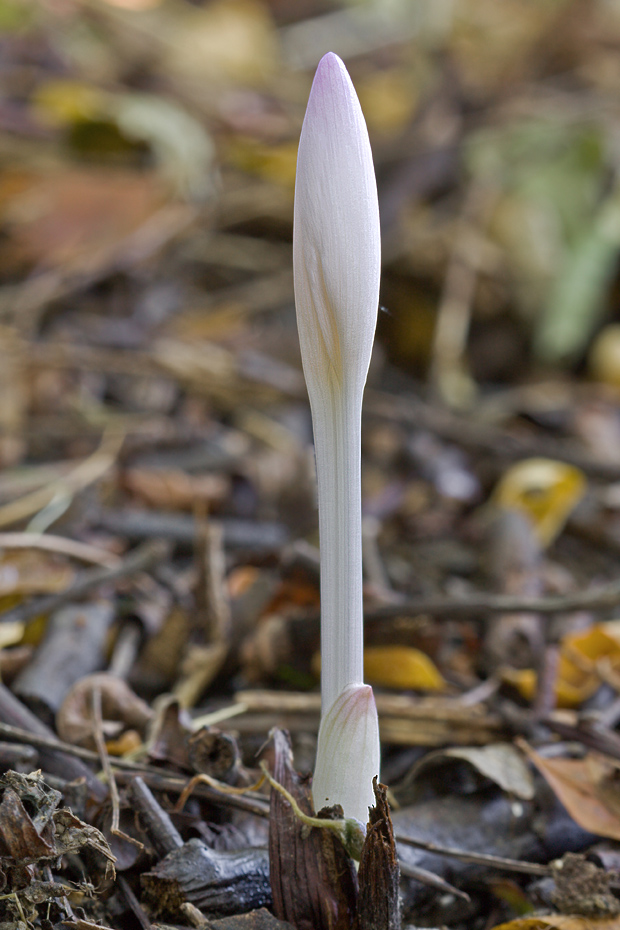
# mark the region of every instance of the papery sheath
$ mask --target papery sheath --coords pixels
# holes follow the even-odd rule
[[[365,825],[368,819],[368,808],[374,805],[373,777],[378,776],[380,764],[380,748],[377,713],[372,687],[361,684],[346,687],[321,720],[318,738],[317,759],[312,785],[312,793],[315,810],[335,804],[341,804],[347,817],[355,818]]]

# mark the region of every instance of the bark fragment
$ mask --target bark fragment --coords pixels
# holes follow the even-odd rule
[[[354,865],[341,843],[331,831],[307,828],[299,822],[288,803],[279,792],[271,791],[269,858],[274,913],[280,920],[288,920],[299,930],[350,930],[353,924],[357,897],[357,878]],[[313,811],[307,779],[302,779],[293,768],[290,740],[283,730],[273,730],[274,763],[272,776],[293,795],[302,810],[310,815]],[[342,817],[342,811],[339,807],[337,816]]]
[[[376,776],[373,781],[376,803],[370,810],[367,836],[363,847],[358,876],[359,884],[359,896],[357,918],[355,930],[400,930],[401,925],[400,916],[399,881],[400,873],[390,813],[387,798],[387,787],[377,782]]]

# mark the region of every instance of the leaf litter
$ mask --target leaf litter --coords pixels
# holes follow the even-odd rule
[[[619,549],[618,274],[617,55],[620,18],[613,4],[493,2],[288,4],[282,0],[118,0],[62,7],[0,0],[0,42],[4,56],[0,113],[0,763],[0,927],[105,927],[330,928],[338,926],[607,930],[618,923],[620,706],[618,553]],[[384,258],[378,337],[364,405],[363,467],[366,672],[376,689],[383,748],[382,776],[360,873],[315,827],[304,833],[282,798],[254,788],[265,760],[303,805],[319,720],[319,578],[310,424],[294,323],[291,266],[292,200],[297,141],[313,68],[329,48],[346,58],[368,122],[379,182]]]

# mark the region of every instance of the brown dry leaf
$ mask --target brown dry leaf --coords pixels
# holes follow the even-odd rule
[[[54,593],[65,590],[71,583],[75,576],[74,570],[59,558],[39,550],[31,550],[5,552],[0,558],[0,597],[7,597]]]
[[[3,218],[14,244],[15,258],[47,268],[59,268],[66,271],[91,273],[114,262],[126,250],[126,239],[137,231],[160,210],[165,201],[163,190],[154,174],[119,171],[72,168],[47,175],[34,176],[20,185],[15,185],[10,177],[3,178],[0,187]]]
[[[375,686],[411,690],[436,691],[445,691],[447,686],[445,681],[431,659],[420,650],[410,647],[397,645],[369,647],[364,650],[364,679]]]
[[[357,902],[357,875],[354,865],[341,843],[331,831],[313,829],[309,831],[295,816],[289,804],[280,793],[272,790],[270,808],[269,852],[271,889],[273,897],[273,910],[278,919],[292,922],[294,926],[319,930],[346,930],[352,926]],[[289,735],[282,730],[274,729],[271,734],[273,742],[273,777],[291,793],[304,813],[312,814],[311,794],[307,778],[300,777],[294,768]]]
[[[116,737],[127,728],[140,730],[143,734],[153,715],[151,708],[133,692],[123,680],[105,672],[83,676],[70,690],[56,716],[56,727],[60,738],[66,742],[96,749],[94,736],[93,693],[97,688],[101,694],[103,720],[102,729],[105,737]]]
[[[11,787],[5,789],[0,808],[0,855],[19,861],[23,860],[45,858],[52,858],[56,852],[53,833],[46,829],[44,836],[40,825],[36,828],[19,796]]]
[[[614,779],[618,772],[617,765],[605,756],[592,753],[582,759],[546,759],[533,750],[524,740],[518,740],[519,745],[544,777],[554,792],[576,823],[586,830],[603,837],[620,840],[620,789]]]
[[[618,930],[618,918],[612,918],[596,919],[579,916],[562,915],[558,914],[542,916],[518,918],[495,926],[492,930]]]
[[[176,510],[181,509],[192,510],[198,502],[212,503],[221,501],[229,492],[229,480],[226,475],[212,474],[192,476],[180,471],[153,469],[132,468],[124,472],[123,481],[125,488],[135,494],[154,507]]]

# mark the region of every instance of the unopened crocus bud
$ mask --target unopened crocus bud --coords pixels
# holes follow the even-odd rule
[[[363,633],[361,517],[361,407],[376,325],[380,274],[380,239],[377,191],[368,133],[357,96],[343,62],[331,52],[322,58],[314,78],[300,140],[297,168],[293,246],[295,295],[303,365],[312,411],[317,471],[321,560],[321,679],[323,720],[319,742],[315,783],[320,785],[315,807],[360,795],[372,802],[372,778],[379,770],[379,741],[374,700],[355,698],[350,686],[372,697],[370,689],[363,686]],[[349,731],[357,749],[351,754],[344,722],[364,720]],[[366,821],[367,811],[357,805],[355,811],[345,808],[345,814]],[[369,763],[368,773],[360,766],[359,750],[363,742]],[[327,720],[334,718],[330,733],[341,732],[341,739],[323,737]],[[331,794],[338,780],[346,783],[345,794]],[[361,780],[368,781],[361,794],[349,786]],[[341,711],[350,705],[356,713]]]

